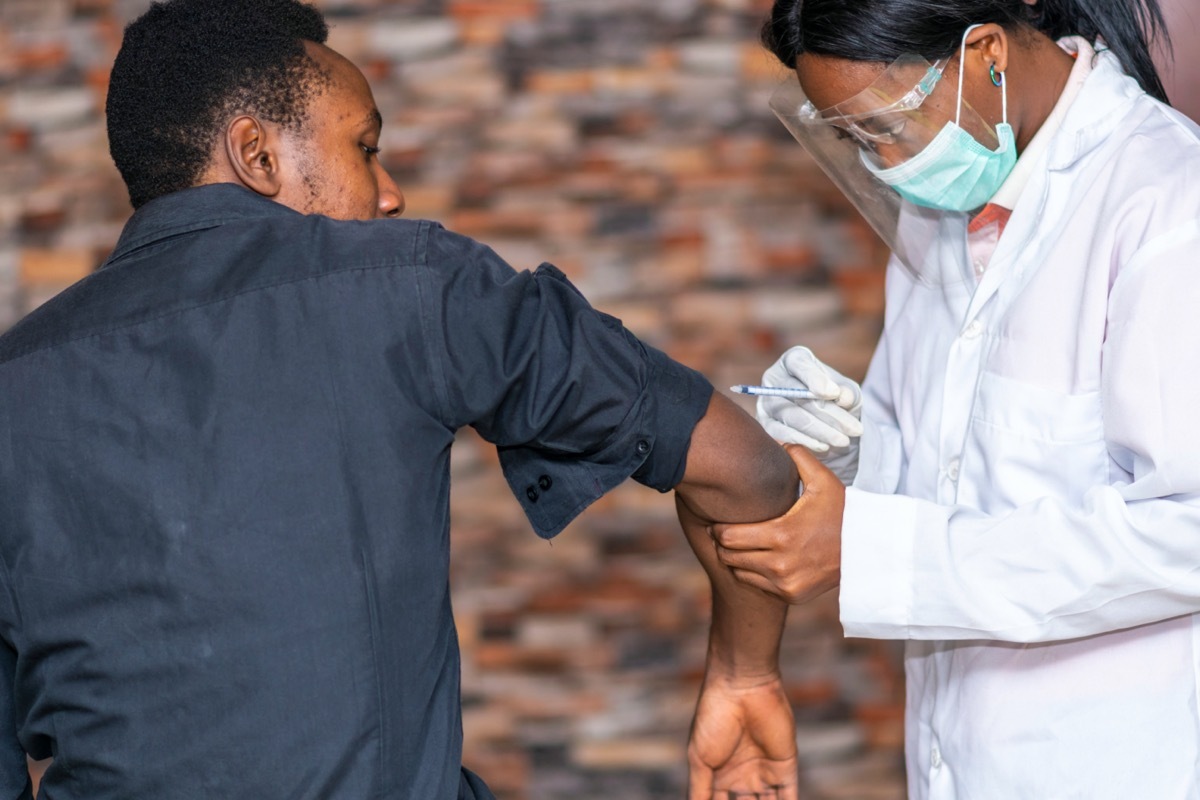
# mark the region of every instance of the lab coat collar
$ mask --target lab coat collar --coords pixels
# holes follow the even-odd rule
[[[1048,167],[1054,171],[1067,169],[1108,139],[1125,120],[1129,106],[1146,93],[1135,80],[1124,72],[1116,56],[1107,50],[1102,42],[1098,42],[1095,67],[1072,105],[1052,146],[1048,158]]]
[[[1046,162],[1050,172],[1066,171],[1088,154],[1101,146],[1124,127],[1130,127],[1129,113],[1133,104],[1146,95],[1135,80],[1124,73],[1115,57],[1100,42],[1094,67],[1068,111],[1059,130],[1051,141]],[[970,300],[966,320],[974,319],[997,292],[1015,293],[1021,291],[1037,270],[1036,236],[1042,225],[1052,223],[1044,206],[1044,188],[1039,188],[1027,200],[1036,203],[1036,207],[1018,203],[988,267]]]

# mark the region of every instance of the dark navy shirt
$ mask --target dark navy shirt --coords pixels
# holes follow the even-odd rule
[[[459,657],[448,592],[449,457],[456,430],[470,424],[498,447],[505,474],[538,535],[552,537],[591,502],[629,476],[663,491],[681,480],[692,430],[712,391],[704,379],[641,343],[614,319],[595,311],[553,266],[517,273],[484,246],[423,221],[340,222],[303,215],[230,184],[161,197],[135,213],[107,265],[30,315],[0,342],[0,797],[28,797],[23,753],[55,759],[41,786],[44,798],[486,798],[491,793],[461,766]]]

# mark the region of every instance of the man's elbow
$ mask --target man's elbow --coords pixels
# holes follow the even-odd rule
[[[763,507],[763,519],[773,519],[786,513],[795,503],[799,495],[800,484],[797,469],[791,458],[783,447],[773,443],[771,447],[765,450],[762,457],[761,478],[759,488],[761,493],[758,501]]]
[[[705,509],[713,521],[727,523],[756,523],[777,518],[788,512],[798,499],[800,483],[797,470],[787,452],[780,446],[767,438],[763,446],[747,464],[746,473],[722,484],[717,491],[720,499]]]

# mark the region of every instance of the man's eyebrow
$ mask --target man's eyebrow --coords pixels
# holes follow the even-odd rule
[[[377,108],[373,108],[362,122],[363,126],[368,126],[372,125],[377,129],[381,130],[383,126],[383,121],[381,113]]]

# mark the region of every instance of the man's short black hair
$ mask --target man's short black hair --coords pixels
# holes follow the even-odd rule
[[[305,52],[304,41],[324,43],[329,31],[320,11],[298,0],[167,0],[153,3],[147,12],[128,26],[112,72],[107,101],[107,121],[111,155],[123,177],[135,208],[157,197],[194,186],[209,163],[223,126],[233,113],[249,113],[292,129],[304,124],[309,96],[329,81],[328,74]]]

